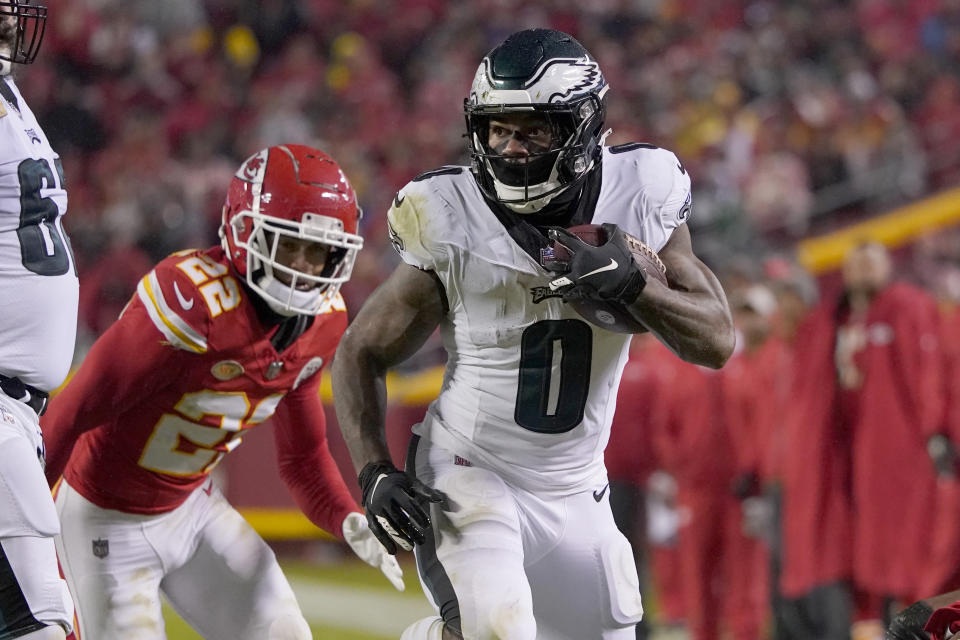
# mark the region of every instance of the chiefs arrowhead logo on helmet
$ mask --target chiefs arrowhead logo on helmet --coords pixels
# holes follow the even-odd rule
[[[248,159],[242,167],[240,174],[243,175],[237,176],[250,181],[262,180],[262,170],[265,166],[266,156],[269,150],[264,150]]]
[[[341,285],[349,279],[357,253],[362,246],[362,238],[357,234],[360,215],[355,192],[338,164],[326,153],[308,146],[288,144],[275,146],[259,151],[244,162],[231,182],[224,207],[220,234],[223,247],[236,271],[247,283],[274,311],[283,315],[318,314],[336,298]],[[312,247],[323,262],[308,270],[297,265],[285,264],[280,257],[287,245]]]

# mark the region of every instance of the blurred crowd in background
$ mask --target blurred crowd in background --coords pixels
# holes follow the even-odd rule
[[[798,237],[890,208],[960,180],[960,51],[960,0],[810,0],[803,2],[730,0],[618,0],[534,2],[515,0],[163,0],[52,0],[44,54],[18,81],[63,160],[71,196],[68,222],[84,284],[80,327],[90,338],[104,329],[124,304],[138,275],[171,251],[214,243],[226,184],[239,163],[256,149],[283,142],[311,143],[331,152],[346,169],[362,200],[367,247],[345,292],[354,308],[396,263],[385,234],[385,211],[396,190],[421,171],[466,160],[462,104],[480,57],[510,32],[526,26],[548,26],[572,33],[598,58],[611,86],[609,105],[610,144],[641,140],[674,150],[693,176],[697,248],[715,267],[731,254],[787,248]]]
[[[855,413],[876,399],[857,376],[883,369],[891,397],[912,386],[864,355],[888,338],[874,308],[850,310],[849,283],[824,292],[788,258],[797,240],[884,212],[960,182],[960,0],[611,0],[534,2],[519,0],[52,0],[43,56],[17,80],[63,161],[71,203],[65,225],[73,241],[81,278],[81,349],[113,321],[151,264],[175,250],[215,244],[226,186],[241,160],[262,147],[285,142],[312,144],[332,153],[360,195],[366,244],[344,293],[353,311],[398,261],[388,242],[384,215],[397,189],[422,171],[467,160],[462,104],[480,58],[509,33],[527,26],[546,26],[572,33],[596,56],[609,81],[608,145],[641,140],[674,150],[694,179],[694,248],[721,275],[737,314],[742,348],[721,375],[656,356],[657,344],[642,337],[624,379],[630,399],[665,398],[657,407],[632,406],[618,415],[649,415],[656,428],[615,426],[616,452],[649,452],[649,459],[610,460],[612,481],[626,486],[620,515],[642,548],[688,550],[651,556],[661,616],[685,623],[697,638],[715,637],[718,619],[740,639],[766,637],[782,581],[780,522],[789,521],[788,475],[813,488],[812,522],[795,523],[820,563],[794,557],[785,592],[794,601],[822,586],[843,585],[853,604],[833,620],[876,615],[948,578],[920,566],[892,569],[882,557],[871,572],[848,536],[877,525],[879,516],[854,526],[858,503],[898,485],[869,474],[897,467],[923,490],[924,509],[960,514],[960,484],[949,456],[936,460],[927,451],[930,436],[960,437],[960,408],[908,398],[895,408],[901,421],[924,425],[882,453],[865,449]],[[922,286],[890,304],[935,311],[908,331],[935,336],[937,358],[924,357],[932,343],[918,340],[898,351],[943,386],[960,364],[960,320],[953,314],[960,297],[960,235],[955,231],[925,238],[895,259],[879,290],[902,275]],[[922,508],[913,517],[938,531],[941,568],[960,567],[958,523],[924,520]],[[883,544],[908,520],[902,511],[890,514]],[[648,524],[634,522],[651,501],[663,507]],[[825,392],[796,385],[809,377],[831,381]],[[838,361],[838,336],[851,328],[844,359]],[[809,617],[802,604],[787,617]],[[809,357],[797,364],[797,343]]]
[[[655,624],[684,628],[694,640],[728,637],[734,640],[879,640],[891,615],[917,599],[960,587],[960,316],[956,300],[943,299],[898,277],[897,267],[884,246],[867,241],[847,253],[837,291],[823,290],[809,274],[782,259],[767,260],[761,269],[728,277],[726,286],[738,334],[738,348],[723,369],[715,371],[683,363],[648,334],[636,337],[621,385],[607,459],[615,517],[633,542],[641,569],[656,594]]]

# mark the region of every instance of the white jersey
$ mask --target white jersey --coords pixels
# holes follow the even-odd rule
[[[3,302],[3,312],[0,316],[0,374],[20,378],[23,382],[49,391],[63,382],[72,361],[76,331],[79,287],[71,250],[60,219],[67,211],[67,199],[59,156],[53,150],[11,77],[0,76],[0,227],[0,298]]]
[[[607,444],[620,377],[627,358],[630,336],[610,332],[586,322],[557,296],[544,299],[540,293],[554,276],[514,241],[483,197],[471,173],[464,167],[450,167],[422,175],[401,189],[388,214],[392,240],[406,263],[435,272],[445,288],[449,312],[440,329],[449,358],[441,391],[414,432],[472,462],[493,469],[522,488],[554,494],[574,493],[606,481],[602,453]],[[675,228],[686,221],[690,208],[690,179],[672,152],[645,145],[633,144],[603,149],[601,187],[591,223],[612,222],[659,252]]]

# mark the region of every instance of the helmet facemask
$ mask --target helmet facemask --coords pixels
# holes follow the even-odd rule
[[[244,278],[249,288],[275,312],[286,317],[300,314],[317,315],[336,307],[340,286],[350,278],[357,253],[364,243],[357,229],[363,212],[357,205],[356,194],[339,165],[323,151],[303,145],[287,144],[262,149],[243,162],[231,182],[223,210],[223,222],[220,228],[221,243],[237,274]]]
[[[235,246],[246,251],[247,284],[278,314],[288,316],[299,314],[316,315],[329,305],[337,295],[342,284],[349,280],[357,254],[363,243],[361,236],[345,232],[342,221],[334,217],[304,212],[299,223],[245,211],[233,217],[228,226]],[[283,237],[319,243],[328,248],[323,269],[316,275],[283,264],[278,258]],[[243,231],[247,224],[253,225],[247,240],[243,240]]]
[[[491,105],[471,105],[469,98],[464,104],[473,160],[473,170],[479,185],[486,195],[520,213],[533,213],[543,208],[556,196],[579,183],[595,165],[604,136],[599,134],[602,128],[605,109],[602,100],[606,85],[600,94],[589,94],[576,102],[544,105],[524,103]],[[499,150],[490,148],[489,141],[489,122],[515,114],[532,114],[542,115],[549,124],[552,135],[551,148],[531,152],[523,163],[513,162]]]
[[[29,64],[34,61],[39,50],[45,31],[47,12],[47,7],[28,4],[30,0],[0,0],[0,58],[2,62],[0,74],[9,73],[10,63]]]

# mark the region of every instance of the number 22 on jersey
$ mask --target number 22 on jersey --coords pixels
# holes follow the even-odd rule
[[[208,473],[222,458],[224,454],[234,449],[241,443],[243,427],[261,423],[273,414],[283,395],[275,394],[261,400],[251,412],[247,393],[206,390],[184,394],[174,408],[179,415],[171,413],[164,414],[157,423],[145,446],[139,462],[140,466],[151,471],[178,476],[189,476]],[[215,426],[200,423],[206,418],[219,423]]]
[[[202,255],[195,255],[177,264],[177,268],[187,275],[198,288],[206,303],[212,317],[217,317],[222,313],[237,307],[241,300],[239,286],[234,278],[227,275],[228,266],[218,263]],[[188,304],[192,307],[192,300],[185,302],[178,288],[176,292],[181,303],[186,309]]]

